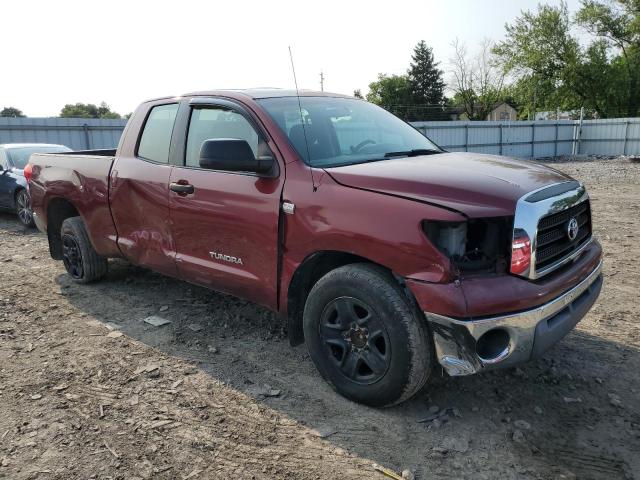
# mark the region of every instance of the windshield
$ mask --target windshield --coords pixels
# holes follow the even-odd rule
[[[300,97],[300,107],[297,97],[262,98],[258,101],[288,137],[295,149],[308,165],[320,167],[332,167],[379,160],[392,157],[442,152],[439,148],[414,128],[380,107],[358,99],[327,97]]]
[[[20,169],[24,169],[28,162],[31,154],[38,153],[56,153],[69,152],[72,150],[62,145],[43,145],[41,146],[20,147],[8,148],[7,147],[6,152],[10,161],[15,168]]]

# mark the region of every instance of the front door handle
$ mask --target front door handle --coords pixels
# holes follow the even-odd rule
[[[190,184],[185,184],[173,182],[169,184],[169,189],[174,192],[181,194],[193,194],[194,192],[194,186]]]

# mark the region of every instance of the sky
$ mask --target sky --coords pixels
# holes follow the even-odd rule
[[[504,37],[504,25],[514,21],[521,11],[535,9],[539,0],[448,0],[444,1],[276,0],[175,1],[119,0],[98,1],[82,0],[2,0],[0,107],[17,107],[30,117],[57,116],[66,103],[105,103],[121,114],[130,113],[142,101],[150,98],[218,88],[276,87],[294,88],[288,46],[292,48],[299,89],[320,89],[320,71],[325,75],[325,91],[350,94],[357,88],[366,93],[368,84],[376,79],[379,73],[402,74],[408,69],[414,44],[423,39],[431,47],[443,70],[447,71],[452,52],[451,42],[458,37],[471,53],[485,37],[498,41]],[[568,0],[569,10],[576,12],[580,0]]]

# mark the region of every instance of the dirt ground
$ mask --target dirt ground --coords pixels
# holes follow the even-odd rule
[[[463,378],[437,378],[422,395],[398,407],[377,411],[338,397],[316,372],[304,347],[290,348],[278,318],[258,306],[164,277],[120,261],[112,262],[107,279],[85,287],[69,282],[61,263],[50,259],[44,235],[22,229],[11,215],[0,214],[0,478],[13,479],[188,479],[221,478],[244,479],[385,478],[371,468],[374,462],[399,472],[408,468],[418,479],[462,478],[485,479],[607,479],[640,478],[640,266],[640,164],[621,159],[562,162],[553,165],[585,182],[591,194],[596,232],[605,249],[605,285],[598,304],[570,335],[538,361],[518,368]],[[142,321],[153,314],[169,321],[158,328]],[[420,422],[437,411],[443,414],[435,420]]]

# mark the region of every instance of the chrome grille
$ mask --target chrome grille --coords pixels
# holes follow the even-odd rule
[[[542,217],[538,223],[536,249],[536,270],[544,269],[570,255],[590,239],[592,231],[590,206],[589,201],[587,200],[562,211]],[[570,240],[567,234],[567,224],[572,218],[576,218],[579,226],[578,233],[574,240]]]

